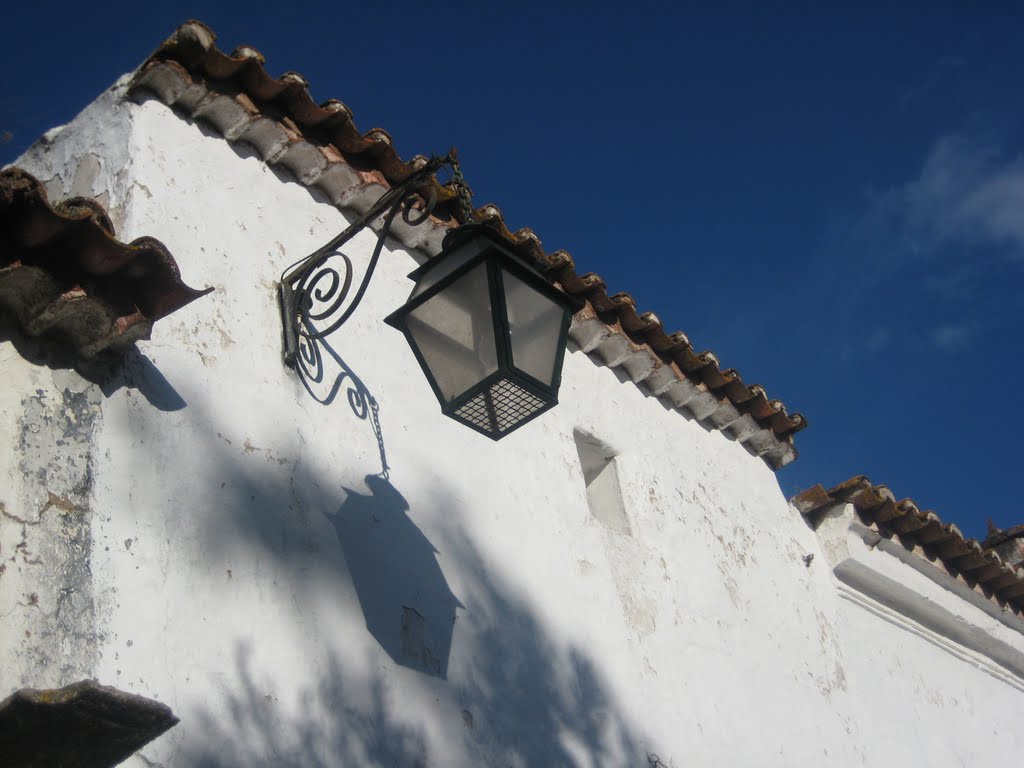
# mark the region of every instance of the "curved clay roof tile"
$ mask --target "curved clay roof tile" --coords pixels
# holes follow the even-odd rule
[[[0,170],[0,306],[13,316],[27,335],[52,335],[84,357],[91,357],[102,351],[122,349],[148,336],[153,323],[213,290],[193,290],[182,281],[174,257],[160,241],[146,236],[127,244],[116,239],[110,218],[97,202],[75,197],[51,207],[42,183],[20,168]]]
[[[231,55],[234,59],[235,58],[257,61],[260,65],[265,63],[265,58],[259,50],[251,46],[242,45],[235,48]]]

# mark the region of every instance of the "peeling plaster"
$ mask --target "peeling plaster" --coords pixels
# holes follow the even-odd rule
[[[131,193],[125,182],[130,172],[131,160],[130,147],[125,140],[131,112],[136,106],[123,100],[127,80],[122,78],[84,110],[69,124],[50,131],[32,145],[15,163],[43,182],[50,202],[58,202],[75,195],[95,199],[106,209],[119,239],[128,242],[137,235],[126,236],[127,208]]]
[[[0,611],[7,617],[18,612],[23,628],[17,637],[7,636],[2,646],[4,655],[13,653],[25,660],[20,669],[22,685],[58,687],[93,675],[98,651],[98,633],[91,572],[92,532],[91,494],[93,481],[93,436],[100,413],[101,391],[72,371],[57,370],[52,373],[55,389],[40,390],[22,399],[16,450],[17,460],[24,483],[17,499],[0,507],[0,551],[3,567]]]

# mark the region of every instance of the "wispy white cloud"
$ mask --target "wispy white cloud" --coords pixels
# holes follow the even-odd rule
[[[1018,156],[1009,158],[995,147],[948,135],[937,141],[927,157],[918,178],[904,186],[897,198],[904,211],[907,238],[915,250],[926,250],[946,245],[959,244],[976,247],[997,247],[1018,258],[1024,258],[1024,158]]]
[[[1001,322],[1002,316],[1021,313],[1009,305],[1013,285],[1024,269],[1024,155],[1014,155],[981,140],[946,135],[933,143],[913,173],[887,187],[869,190],[861,211],[835,214],[826,237],[828,258],[822,261],[820,284],[828,286],[827,303],[819,308],[831,326],[840,360],[848,362],[858,359],[857,353],[894,354],[911,351],[948,353],[988,339],[986,330]]]
[[[950,323],[941,325],[932,329],[929,335],[933,345],[940,350],[950,352],[958,350],[966,346],[973,333],[973,329],[967,324]]]

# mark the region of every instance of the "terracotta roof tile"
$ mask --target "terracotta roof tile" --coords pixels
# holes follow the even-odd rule
[[[194,290],[183,283],[175,261],[162,242],[146,236],[127,244],[116,240],[110,219],[98,202],[76,197],[51,206],[41,183],[20,168],[0,170],[0,309],[8,312],[28,335],[46,334],[60,339],[86,359],[102,351],[122,349],[141,339],[148,339],[153,323],[212,290]]]
[[[965,538],[957,525],[944,523],[933,511],[920,509],[911,499],[898,500],[887,486],[873,484],[866,476],[856,476],[828,490],[819,484],[795,496],[790,502],[805,516],[813,517],[832,505],[851,502],[861,520],[887,538],[895,538],[903,545],[938,563],[952,576],[961,580],[1024,618],[1024,570],[1006,562],[989,547],[973,539]]]
[[[264,58],[254,47],[242,46],[229,55],[216,48],[214,32],[198,21],[183,24],[136,72],[130,90],[139,98],[151,93],[162,102],[213,125],[230,141],[244,141],[253,145],[267,163],[285,165],[301,183],[320,189],[334,205],[364,212],[388,186],[402,182],[426,160],[420,156],[405,162],[395,150],[390,135],[379,127],[362,134],[356,127],[351,111],[340,101],[313,102],[305,78],[292,72],[275,79],[264,69]],[[552,282],[585,303],[569,332],[575,343],[611,367],[620,367],[638,385],[694,416],[707,428],[721,430],[777,469],[797,457],[792,436],[807,425],[801,414],[791,414],[756,385],[745,385],[733,369],[723,370],[712,353],[694,351],[685,333],[668,333],[655,313],[639,311],[628,293],[609,294],[602,278],[591,273],[578,274],[572,257],[566,251],[544,252],[539,238],[530,229],[509,230],[498,207],[487,204],[473,212],[474,220],[493,226],[509,240],[519,255],[536,263]],[[445,230],[459,223],[455,190],[434,182],[439,202],[431,222],[412,229],[397,222],[392,232],[404,245],[438,253]]]

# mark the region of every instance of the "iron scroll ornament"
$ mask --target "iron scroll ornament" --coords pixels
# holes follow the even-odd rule
[[[469,207],[466,201],[468,189],[463,182],[454,151],[445,156],[431,158],[402,182],[385,193],[362,215],[337,236],[310,255],[287,268],[281,276],[279,297],[283,319],[284,362],[312,382],[321,383],[324,377],[324,339],[343,325],[352,315],[362,299],[372,277],[395,218],[401,211],[404,222],[415,227],[432,215],[437,201],[436,185],[430,182],[432,176],[444,166],[452,166],[455,185],[465,212]],[[353,267],[350,257],[341,250],[354,236],[383,216],[376,244],[365,272],[351,301],[346,304],[353,282]],[[332,387],[331,399],[345,377],[344,371]],[[341,258],[342,273],[334,265],[334,257]],[[428,191],[425,197],[418,192],[425,187]]]

